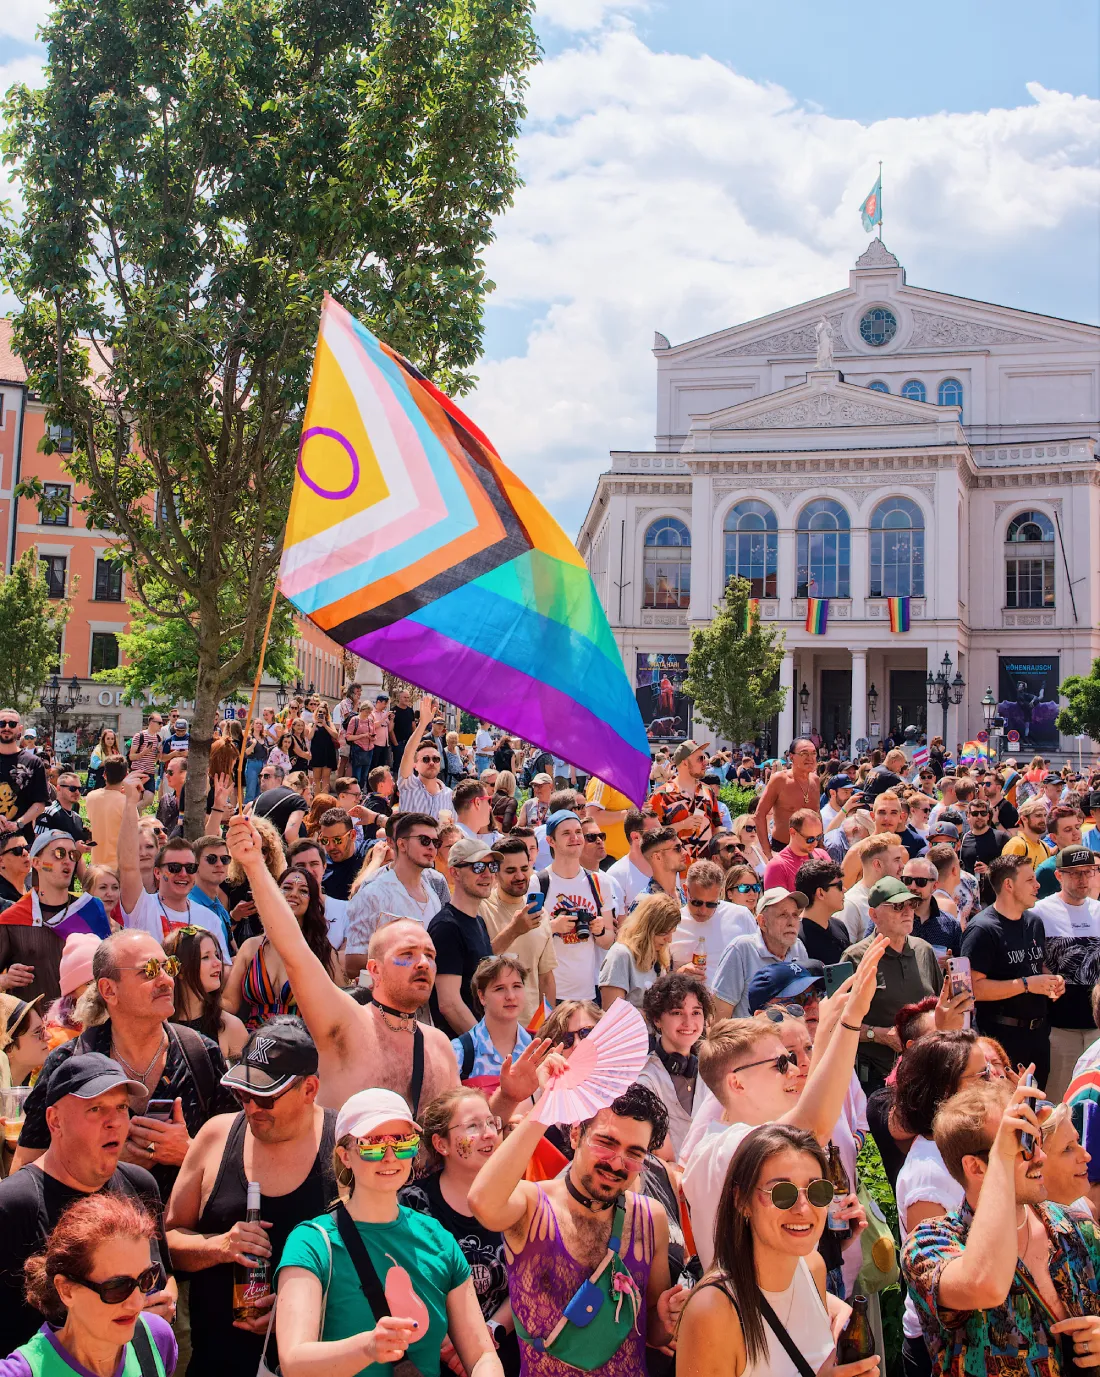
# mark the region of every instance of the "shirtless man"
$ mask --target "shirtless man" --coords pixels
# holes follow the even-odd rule
[[[459,1085],[456,1060],[449,1041],[440,1030],[418,1023],[416,1013],[428,1000],[435,978],[435,947],[421,923],[401,919],[375,931],[369,944],[367,967],[373,981],[373,1004],[362,1006],[336,988],[319,959],[310,951],[299,925],[264,862],[259,833],[249,819],[237,815],[230,820],[227,839],[230,852],[246,874],[265,932],[283,961],[299,1011],[318,1049],[320,1085],[317,1102],[324,1107],[339,1108],[355,1092],[371,1086],[389,1088],[404,1096],[415,1114],[438,1094]],[[501,1087],[493,1096],[493,1111],[507,1120],[517,1105],[537,1090],[537,1068],[551,1047],[545,1040],[534,1040],[515,1062],[508,1057],[501,1069]]]
[[[766,858],[771,859],[773,843],[777,850],[789,845],[790,837],[789,819],[792,813],[808,807],[817,810],[819,803],[819,790],[816,772],[817,750],[809,739],[803,738],[795,741],[791,754],[792,768],[774,773],[759,800],[755,814],[758,842]],[[772,829],[769,835],[768,820],[770,814],[772,818]]]

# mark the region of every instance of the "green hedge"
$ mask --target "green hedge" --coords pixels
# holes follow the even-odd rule
[[[721,800],[728,806],[732,818],[755,811],[758,797],[755,790],[731,783],[725,783],[720,786],[719,793]]]
[[[880,1207],[892,1230],[899,1252],[901,1244],[896,1201],[873,1138],[869,1134],[857,1162],[858,1180],[868,1191]],[[879,1292],[886,1362],[885,1377],[900,1377],[902,1370],[902,1316],[904,1301],[902,1284],[895,1284]]]

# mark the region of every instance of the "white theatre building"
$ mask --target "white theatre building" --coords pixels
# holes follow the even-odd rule
[[[982,699],[989,687],[1022,738],[1015,751],[1077,749],[1053,727],[1057,683],[1088,670],[1100,651],[1100,475],[1097,465],[1100,333],[1096,327],[911,286],[895,257],[876,238],[858,260],[845,289],[676,346],[657,334],[657,432],[653,450],[612,453],[578,537],[629,671],[655,687],[663,672],[644,665],[674,666],[689,648],[691,626],[706,625],[730,575],[749,578],[762,618],[787,632],[781,681],[790,691],[776,728],[780,748],[809,724],[825,737],[876,738],[912,721],[938,735],[943,716],[926,701],[926,678],[948,655],[967,686],[949,718],[948,744],[972,738],[983,726]],[[804,629],[808,595],[830,599],[827,631],[817,636]],[[909,597],[909,633],[891,631],[889,597]]]

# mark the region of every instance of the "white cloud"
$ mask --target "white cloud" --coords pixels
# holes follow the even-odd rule
[[[1043,252],[1073,253],[1073,245],[1051,236],[1090,213],[1100,194],[1096,157],[1097,101],[1031,87],[1020,108],[881,121],[868,127],[808,109],[779,87],[750,81],[712,58],[656,53],[622,22],[549,59],[532,74],[527,125],[518,150],[525,186],[500,224],[489,258],[495,304],[534,312],[523,354],[482,363],[478,391],[467,404],[505,457],[574,530],[610,449],[651,444],[655,406],[652,342],[654,327],[679,342],[846,286],[848,270],[866,243],[857,210],[884,160],[885,238],[918,284],[955,292],[972,290],[956,280],[961,255],[976,264],[991,253],[1018,257],[1026,284],[1029,261]],[[1000,299],[1042,310],[1008,273],[1013,285]]]
[[[0,36],[16,39],[25,42],[35,41],[37,28],[45,19],[51,5],[51,0],[5,0],[0,9]]]
[[[559,28],[575,32],[590,32],[600,28],[611,19],[631,11],[640,11],[648,8],[648,0],[538,0],[537,11],[539,20],[548,22]]]

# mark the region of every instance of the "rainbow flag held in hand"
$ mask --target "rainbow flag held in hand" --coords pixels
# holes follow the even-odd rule
[[[553,1011],[552,1007],[548,999],[544,995],[541,1006],[535,1012],[526,1027],[526,1031],[532,1035],[536,1034],[543,1024]]]
[[[326,294],[302,432],[279,579],[282,594],[333,640],[385,670],[571,762],[639,804],[649,793],[650,747],[631,683],[584,560],[554,519],[506,466],[488,439],[454,402]]]
[[[888,605],[891,630],[895,634],[908,632],[910,628],[910,597],[890,597],[886,600]]]
[[[805,629],[809,634],[824,635],[827,628],[829,599],[823,598],[809,597],[807,601],[807,607]]]

